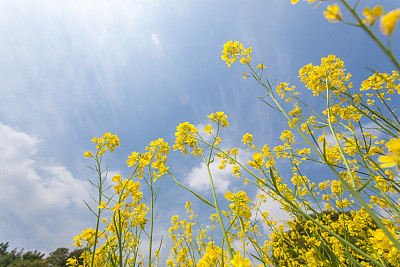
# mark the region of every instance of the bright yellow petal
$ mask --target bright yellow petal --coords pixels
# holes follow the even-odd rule
[[[391,35],[393,32],[399,19],[400,11],[400,9],[396,9],[396,10],[391,11],[381,18],[380,29],[383,35]]]

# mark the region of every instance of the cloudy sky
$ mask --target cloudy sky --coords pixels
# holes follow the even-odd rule
[[[206,116],[217,111],[225,111],[231,127],[222,133],[226,147],[238,146],[243,135],[248,132],[254,135],[258,144],[277,144],[280,131],[286,129],[282,116],[270,109],[256,97],[264,95],[264,90],[253,81],[241,79],[246,69],[238,63],[229,68],[220,58],[223,44],[230,40],[240,40],[244,46],[252,46],[255,65],[263,61],[270,77],[301,86],[297,77],[299,68],[309,63],[318,64],[321,58],[333,53],[343,60],[356,86],[371,73],[363,66],[375,67],[382,72],[392,71],[393,67],[369,38],[358,29],[341,23],[333,24],[327,22],[322,15],[325,3],[313,10],[313,5],[302,3],[292,6],[289,0],[250,1],[224,0],[219,1],[147,0],[106,1],[0,0],[0,208],[0,242],[11,242],[9,246],[50,252],[59,247],[71,247],[73,237],[86,227],[94,227],[95,220],[83,203],[94,193],[86,179],[94,176],[85,166],[89,164],[83,153],[94,148],[91,138],[109,132],[119,135],[121,147],[106,158],[112,173],[130,174],[125,162],[131,151],[142,151],[151,140],[162,137],[172,145],[176,126],[181,122],[188,121],[196,125],[208,124]],[[205,170],[200,161],[182,157],[179,152],[171,152],[168,166],[186,184],[209,197],[209,185],[204,178]],[[164,179],[161,191],[160,215],[164,216],[159,225],[159,236],[168,228],[171,215],[182,212],[185,201],[192,198],[169,179]],[[218,172],[215,165],[217,191],[221,198],[226,190],[237,191],[242,183],[227,172]],[[398,0],[387,0],[384,4],[387,11],[398,7]],[[194,208],[205,214],[212,212],[198,202]],[[400,43],[398,30],[393,39],[394,48]],[[362,1],[363,6],[372,5],[378,1]],[[282,212],[271,206],[277,217]]]

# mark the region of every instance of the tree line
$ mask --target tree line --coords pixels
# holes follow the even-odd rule
[[[69,258],[75,258],[79,261],[80,260],[79,256],[83,253],[84,249],[76,249],[71,252],[70,253],[68,248],[58,248],[45,257],[45,253],[40,252],[36,250],[24,252],[24,248],[18,251],[16,247],[13,250],[9,251],[9,242],[3,243],[3,241],[0,245],[0,267],[6,266],[15,267],[51,267],[66,266],[67,260]]]

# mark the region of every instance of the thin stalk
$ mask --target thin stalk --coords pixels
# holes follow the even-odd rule
[[[123,261],[122,240],[122,231],[121,212],[122,211],[118,210],[118,218],[119,216],[118,223],[119,233],[118,237],[118,241],[119,247],[118,246],[119,252],[119,266],[122,267],[123,267]]]
[[[329,127],[339,149],[339,151],[344,162],[348,173],[350,178],[351,178],[352,187],[357,190],[355,180],[352,172],[350,169],[350,167],[346,157],[345,156],[341,145],[340,144],[335,131],[333,128],[331,121],[330,105],[329,101],[330,99],[329,90],[328,81],[327,78],[325,82],[326,82],[327,100],[327,105],[328,119],[327,119]]]
[[[150,183],[149,185],[151,193],[151,221],[149,243],[149,259],[148,266],[151,267],[151,262],[152,262],[151,258],[152,254],[152,244],[153,236],[154,218],[154,199],[153,184],[153,180],[151,174],[150,163],[149,165],[149,170],[150,178],[149,176]]]
[[[245,258],[246,249],[245,242],[245,232],[243,218],[242,218],[238,216],[237,217],[239,220],[242,232],[242,236],[243,250],[243,258]]]
[[[229,241],[223,222],[220,210],[218,204],[213,181],[209,165],[210,163],[206,161],[206,160],[203,153],[201,153],[202,156],[204,161],[206,164],[207,169],[211,184],[214,201],[214,204],[218,219],[219,219],[221,229],[223,233],[224,239],[225,239],[230,260],[233,260],[234,254],[233,256],[233,251],[230,245]]]
[[[100,154],[100,160],[98,157],[98,153],[96,153],[96,159],[95,159],[97,164],[96,168],[97,174],[98,172],[99,184],[98,188],[99,190],[99,197],[98,201],[99,205],[101,203],[102,195],[102,182],[101,163],[101,158],[102,156]],[[93,250],[91,263],[91,267],[93,267],[96,249],[96,247],[98,239],[99,224],[100,220],[101,208],[98,208],[97,217],[96,227],[95,232],[95,238]]]
[[[149,178],[149,182],[145,177],[145,180],[150,189],[151,198],[150,205],[151,218],[150,231],[150,235],[148,235],[149,239],[148,266],[151,267],[152,263],[155,259],[152,259],[153,236],[154,230],[154,222],[157,217],[155,218],[154,211],[156,199],[158,194],[158,190],[160,189],[161,183],[156,190],[156,192],[154,192],[154,182],[152,173],[151,168],[151,162],[148,164]],[[152,154],[151,159],[152,162],[154,156],[158,151],[158,150]]]

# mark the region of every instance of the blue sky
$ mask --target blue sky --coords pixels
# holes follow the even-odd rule
[[[53,1],[47,0],[25,1],[6,1],[1,1],[0,18],[0,79],[1,83],[0,98],[0,208],[0,242],[11,242],[9,246],[50,252],[59,247],[70,247],[74,236],[85,228],[94,226],[94,219],[83,203],[93,192],[86,180],[93,174],[85,167],[89,162],[82,157],[84,152],[94,148],[91,138],[108,131],[119,136],[121,145],[114,154],[107,157],[112,173],[129,174],[125,161],[132,151],[142,151],[151,140],[162,137],[172,145],[176,126],[181,122],[188,121],[196,125],[207,123],[207,115],[217,111],[225,111],[231,126],[223,135],[226,147],[238,146],[243,134],[250,132],[254,135],[258,144],[277,144],[280,131],[287,128],[282,116],[268,108],[256,97],[264,94],[263,89],[250,79],[241,79],[246,69],[238,64],[227,67],[220,57],[223,44],[230,40],[240,40],[244,46],[252,46],[254,65],[264,61],[269,77],[301,86],[297,77],[299,68],[309,63],[318,64],[321,57],[333,54],[341,58],[353,77],[355,87],[371,73],[364,66],[374,67],[384,73],[394,68],[369,38],[358,29],[341,23],[333,24],[327,22],[322,15],[325,3],[313,10],[313,5],[302,3],[292,6],[289,0],[251,1],[224,0],[220,1],[139,0],[123,1]],[[191,196],[180,189],[169,179],[164,179],[162,189],[161,215],[165,216],[159,227],[159,235],[168,228],[171,215],[183,211],[184,204]],[[202,177],[200,160],[183,159],[179,152],[171,152],[169,167],[188,185],[194,186],[207,196],[208,188]],[[240,183],[227,172],[216,174],[219,191],[237,190]],[[387,0],[384,4],[386,10],[397,8],[396,0]],[[393,37],[393,47],[399,47],[398,30]],[[205,213],[210,212],[200,204],[194,206]],[[379,1],[362,1],[363,6],[375,4]],[[281,212],[272,206],[278,216]]]

